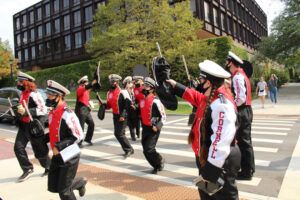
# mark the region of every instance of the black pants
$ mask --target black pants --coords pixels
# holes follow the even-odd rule
[[[244,106],[238,108],[238,116],[239,128],[237,129],[236,136],[241,153],[241,170],[244,175],[247,175],[252,176],[255,171],[254,151],[253,150],[251,134],[251,126],[253,118],[252,106]]]
[[[90,142],[92,139],[94,133],[94,129],[95,125],[91,114],[90,112],[90,108],[82,105],[78,107],[80,108],[76,108],[76,114],[80,122],[82,128],[84,131],[84,126],[85,122],[88,126],[88,127],[85,139],[83,140]]]
[[[127,120],[127,125],[129,129],[131,137],[132,140],[136,140],[136,129],[135,131],[136,127],[135,120],[136,119],[129,117],[129,114]]]
[[[59,193],[60,199],[63,200],[76,200],[75,194],[74,194],[73,190],[78,190],[82,187],[83,187],[85,183],[84,179],[80,177],[76,178],[75,177],[77,172],[80,156],[77,156],[69,161],[65,163],[63,161],[60,156],[53,156],[52,159],[50,169],[48,176],[48,189],[50,192]]]
[[[157,169],[161,167],[162,160],[162,156],[156,151],[156,147],[155,149],[160,133],[160,131],[156,132],[155,133],[152,129],[152,127],[146,126],[143,125],[142,134],[142,140],[143,152],[147,161],[148,161],[151,166],[155,169]]]
[[[50,159],[48,155],[49,149],[44,139],[44,135],[38,138],[34,138],[30,135],[29,130],[29,124],[27,123],[20,122],[19,127],[19,129],[15,140],[14,149],[15,154],[18,160],[20,166],[25,173],[27,171],[34,168],[32,164],[29,160],[26,150],[25,150],[28,143],[29,142],[30,142],[35,156],[39,161],[40,165],[46,169],[49,169],[50,165]]]
[[[238,170],[239,172],[240,167],[240,163],[241,155],[238,146],[234,146],[236,147],[231,147],[231,149],[230,153],[223,166],[225,172],[224,179],[225,182],[223,188],[216,193],[214,195],[210,196],[206,193],[198,189],[201,200],[238,200],[239,198],[238,191],[236,183],[236,178]],[[196,157],[196,163],[199,170],[199,176],[201,173],[200,165],[199,158],[200,157]]]
[[[125,132],[126,124],[126,120],[124,121],[119,121],[120,115],[113,114],[114,130],[114,134],[116,138],[121,145],[122,148],[125,153],[130,151],[133,150],[133,149],[128,140],[126,137]]]

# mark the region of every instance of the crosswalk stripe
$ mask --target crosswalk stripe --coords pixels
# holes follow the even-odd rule
[[[273,126],[286,126],[290,127],[294,126],[294,124],[290,124],[276,123],[259,123],[255,122],[251,124],[254,125],[258,125]]]
[[[275,153],[278,151],[278,148],[273,148],[261,147],[257,147],[255,146],[253,147],[254,151],[266,152]]]
[[[274,132],[260,131],[253,131],[252,129],[251,134],[264,135],[276,135],[281,136],[285,136],[288,134],[285,132]]]
[[[289,121],[275,120],[253,120],[253,122],[262,122],[275,123],[279,123],[290,124],[294,124],[297,122],[295,121]]]
[[[126,164],[130,166],[131,165],[136,165],[144,167],[148,169],[153,169],[150,165],[146,160],[142,159],[138,159],[130,157],[126,159],[122,156],[106,153],[93,150],[84,149],[81,151],[83,155],[91,156],[99,158],[102,158],[106,160],[110,160]],[[170,172],[183,174],[196,177],[198,174],[198,168],[195,166],[194,168],[181,166],[170,164],[165,163],[164,171],[170,171]],[[247,185],[257,186],[261,180],[261,178],[255,177],[250,181],[240,181],[237,183]],[[126,168],[126,165],[122,167]],[[85,159],[80,159],[83,160]],[[107,168],[110,169],[112,168]]]
[[[288,121],[296,121],[300,119],[298,118],[279,118],[281,119],[268,117],[262,118],[258,117],[254,117],[254,120],[273,120],[271,121],[275,120]]]
[[[161,153],[172,155],[187,157],[191,158],[195,158],[195,156],[192,150],[187,151],[179,150],[169,149],[161,148],[157,147],[156,150]],[[257,166],[261,166],[265,167],[269,166],[270,162],[269,161],[261,160],[255,160],[255,162]],[[106,141],[108,142],[103,142],[103,144],[111,146],[121,147],[119,146],[121,145],[114,141]],[[131,145],[134,149],[143,151],[142,145],[132,144]]]
[[[268,139],[256,138],[252,138],[252,141],[257,142],[273,143],[275,143],[279,144],[283,143],[283,140]]]
[[[271,130],[282,130],[286,131],[287,130],[292,130],[289,128],[284,128],[270,127],[266,127],[252,126],[252,129],[256,129]]]
[[[177,120],[168,121],[164,123],[165,125],[174,123],[179,121],[183,121],[188,119],[188,117],[184,117],[186,118],[177,119]]]

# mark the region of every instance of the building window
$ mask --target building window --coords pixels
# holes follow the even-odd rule
[[[16,18],[16,29],[18,30],[20,27],[20,18]]]
[[[54,52],[59,52],[61,49],[61,45],[60,38],[58,38],[54,40]]]
[[[34,59],[36,58],[36,55],[35,46],[32,46],[31,49],[31,58]]]
[[[236,36],[237,34],[237,24],[234,20],[233,25],[233,36]]]
[[[30,40],[33,41],[35,40],[35,32],[34,28],[30,30]]]
[[[28,61],[28,48],[25,48],[24,51],[24,57],[25,61]]]
[[[221,16],[221,26],[222,30],[225,30],[226,24],[226,20],[225,15],[222,11]]]
[[[227,21],[227,30],[230,35],[232,32],[232,21],[231,17],[228,16]]]
[[[50,54],[51,52],[51,42],[49,41],[48,40],[45,44],[45,52],[46,54]]]
[[[85,30],[86,42],[89,42],[91,40],[92,36],[92,29],[90,28]]]
[[[81,32],[78,32],[74,34],[75,42],[75,48],[79,48],[82,47],[82,41]]]
[[[38,9],[37,7],[37,20],[41,20],[42,18],[42,11],[40,6]]]
[[[93,18],[92,6],[88,6],[90,7],[86,7],[85,10],[85,22],[90,22],[94,19]]]
[[[214,25],[218,27],[219,26],[218,19],[218,11],[214,6],[213,10],[214,20]]]
[[[45,14],[46,18],[48,16],[50,16],[50,5],[48,2],[47,5],[46,3],[44,7],[45,9]]]
[[[53,4],[54,12],[55,13],[59,11],[60,6],[59,5],[60,1],[58,0],[54,0]]]
[[[22,17],[22,27],[25,27],[27,24],[27,17],[25,13]]]
[[[42,25],[38,26],[38,38],[41,38],[42,36]]]
[[[80,10],[77,11],[73,13],[74,23],[75,28],[76,26],[80,26],[81,24],[81,19]]]
[[[50,35],[51,33],[51,23],[49,22],[45,24],[45,32],[46,36]]]
[[[64,38],[64,50],[66,51],[71,49],[71,40],[70,35],[66,35]]]
[[[64,8],[68,8],[70,3],[69,4],[69,0],[63,0],[63,6]]]
[[[21,51],[17,51],[19,52],[17,53],[19,61],[23,62],[22,61],[22,52]]]
[[[34,11],[31,11],[29,15],[30,19],[29,20],[30,24],[33,24],[34,22]]]
[[[73,5],[76,5],[80,3],[80,0],[73,0]]]
[[[58,18],[54,20],[54,33],[56,33],[60,32],[60,19]]]
[[[27,43],[28,35],[26,30],[23,34],[23,43],[26,44]]]
[[[64,18],[64,30],[68,30],[70,27],[70,16],[69,15],[65,15]]]
[[[39,57],[43,56],[44,52],[43,48],[43,44],[39,44],[38,47],[38,55]]]
[[[211,22],[210,21],[210,16],[209,3],[208,2],[204,2],[204,7],[205,17],[205,21]]]
[[[19,33],[16,38],[17,38],[17,45],[20,46],[21,44],[21,35]]]

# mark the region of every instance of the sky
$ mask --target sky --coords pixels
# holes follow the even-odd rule
[[[3,41],[8,40],[11,47],[13,48],[13,15],[18,12],[40,1],[41,0],[0,0],[0,22],[1,26],[0,31],[0,37]],[[283,8],[283,4],[278,0],[256,0],[256,1],[267,15],[269,29],[273,19],[281,12]]]

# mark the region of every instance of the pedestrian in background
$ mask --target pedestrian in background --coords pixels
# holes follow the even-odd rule
[[[264,108],[265,101],[265,97],[267,94],[267,84],[264,80],[264,77],[260,77],[260,81],[257,83],[256,92],[256,93],[260,99],[262,108]]]
[[[271,101],[273,104],[274,107],[277,103],[277,97],[278,87],[277,89],[278,80],[277,76],[275,74],[271,74],[271,76],[268,82],[268,86],[270,93],[270,97]]]

